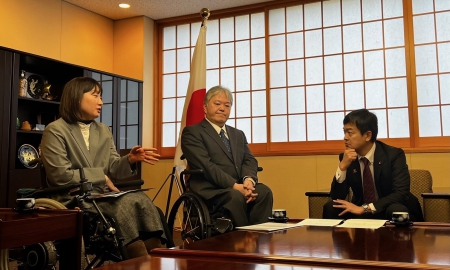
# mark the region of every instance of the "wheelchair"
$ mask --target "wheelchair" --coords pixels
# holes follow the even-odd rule
[[[52,194],[63,192],[69,192],[74,195],[75,200],[68,205],[69,208],[76,207],[83,211],[83,223],[82,260],[81,265],[83,269],[91,269],[103,265],[121,261],[128,259],[126,249],[120,236],[114,227],[114,220],[102,214],[96,203],[96,199],[89,196],[92,189],[92,183],[87,181],[84,177],[84,174],[81,168],[80,172],[81,180],[79,184],[75,185],[34,189],[21,189],[17,191],[18,198],[35,198],[35,208],[40,207],[50,209],[67,209],[67,207],[57,201],[47,198]],[[64,240],[60,241],[53,241],[23,247],[1,250],[0,257],[0,270],[10,270],[15,269],[22,270],[36,270],[73,269],[73,256],[64,251]],[[144,180],[135,180],[116,184],[116,187],[123,188],[142,185]],[[39,164],[41,172],[41,183],[44,188],[46,185],[46,174],[40,159],[30,162],[31,166],[33,162]],[[91,202],[96,210],[96,213],[85,211],[82,206],[84,200]],[[164,215],[158,207],[160,218],[165,219]],[[170,240],[168,246],[171,247]]]
[[[232,231],[234,228],[232,221],[222,209],[214,209],[210,206],[197,194],[189,189],[189,183],[188,179],[191,174],[203,174],[203,169],[191,170],[187,169],[180,173],[180,182],[182,193],[180,197],[174,203],[168,217],[168,223],[169,231],[172,232],[172,236],[175,246],[181,246],[217,235]],[[258,172],[262,171],[263,167],[258,167]]]

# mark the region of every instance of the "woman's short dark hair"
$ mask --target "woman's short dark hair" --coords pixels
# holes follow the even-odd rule
[[[91,91],[95,88],[101,96],[102,92],[102,88],[100,84],[95,80],[89,77],[76,77],[68,82],[65,86],[62,93],[59,110],[60,115],[65,121],[69,123],[74,123],[83,120],[81,116],[80,106],[83,94]]]
[[[356,126],[362,134],[366,133],[367,131],[371,131],[372,133],[371,141],[374,142],[376,141],[378,130],[378,123],[377,116],[373,113],[366,109],[360,109],[351,112],[344,117],[343,123],[344,125],[348,124],[352,124]]]

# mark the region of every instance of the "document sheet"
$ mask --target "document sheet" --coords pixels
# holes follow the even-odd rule
[[[280,223],[270,222],[254,225],[244,226],[235,228],[239,230],[261,231],[272,232],[270,231],[284,230],[297,227],[304,226],[319,226],[334,227],[332,226],[347,228],[356,228],[377,229],[385,225],[386,220],[367,219],[350,219],[346,220],[336,219],[304,219],[303,221],[296,223]]]
[[[268,223],[264,223],[255,225],[244,226],[240,227],[236,227],[236,229],[241,230],[261,231],[265,231],[267,232],[281,230],[285,230],[287,229],[302,226],[297,223],[284,223],[266,222]]]
[[[367,219],[348,219],[343,224],[336,226],[338,227],[351,228],[360,228],[373,229],[377,229],[385,225],[386,221],[387,220]]]
[[[307,226],[305,225],[312,226],[335,226],[339,224],[344,221],[341,219],[304,219],[304,220],[296,224],[303,226]]]

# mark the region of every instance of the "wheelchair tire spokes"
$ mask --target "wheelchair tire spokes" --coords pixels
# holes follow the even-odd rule
[[[208,210],[199,196],[190,192],[186,192],[175,202],[170,213],[168,222],[169,230],[171,231],[175,246],[180,246],[203,239],[210,237],[210,222]]]
[[[0,269],[3,270],[16,270],[23,269],[24,265],[25,255],[24,247],[19,247],[21,248],[13,248],[0,250]]]

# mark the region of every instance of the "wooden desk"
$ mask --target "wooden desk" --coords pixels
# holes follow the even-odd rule
[[[151,255],[133,259],[97,268],[95,270],[208,270],[212,269],[217,270],[227,270],[231,269],[236,270],[253,270],[257,269],[276,270],[313,270],[350,269],[354,270],[363,269],[358,267],[344,268],[337,265],[331,268],[312,264],[308,265],[288,265],[281,263],[275,263],[246,260],[235,260],[227,258],[215,258],[201,257],[181,256],[174,258],[157,255]]]
[[[326,227],[306,226],[273,233],[267,233],[243,231],[236,231],[189,244],[177,249],[156,249],[151,252],[152,255],[176,256],[199,256],[221,258],[231,258],[238,260],[256,260],[262,262],[279,262],[296,265],[303,264],[317,264],[327,268],[337,265],[350,268],[359,267],[375,269],[450,269],[450,224],[439,226],[423,226],[427,223],[409,228],[383,227],[376,230],[366,229],[351,229],[332,227]]]
[[[68,239],[66,245],[73,259],[65,269],[81,269],[81,251],[82,229],[82,212],[77,210],[63,210],[37,209],[31,213],[23,214],[16,213],[11,209],[4,209],[0,208],[0,250],[50,241],[64,239]]]

